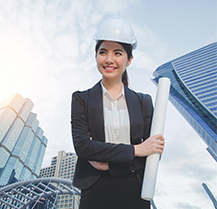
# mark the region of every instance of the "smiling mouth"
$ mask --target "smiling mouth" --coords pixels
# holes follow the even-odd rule
[[[106,72],[113,72],[116,68],[117,67],[113,67],[105,66],[102,68],[104,68]]]

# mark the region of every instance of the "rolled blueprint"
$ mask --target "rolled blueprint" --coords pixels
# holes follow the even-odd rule
[[[170,87],[170,79],[168,78],[160,78],[158,84],[157,94],[156,95],[155,106],[152,123],[151,127],[151,131],[150,135],[152,136],[158,134],[163,134],[164,128],[165,119],[169,93]],[[155,153],[153,154],[148,156],[146,162],[141,195],[141,198],[145,200],[152,200],[154,195],[155,188],[157,176],[160,155],[159,153]]]

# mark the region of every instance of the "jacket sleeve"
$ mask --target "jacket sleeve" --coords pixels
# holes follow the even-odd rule
[[[146,140],[150,135],[152,121],[154,108],[153,109],[152,99],[150,95],[145,94],[143,97],[142,102],[143,113],[144,123],[144,130],[143,139]]]
[[[134,158],[134,149],[133,145],[117,144],[108,143],[102,142],[97,139],[90,140],[90,137],[88,123],[88,118],[86,110],[87,100],[88,96],[87,95],[87,91],[83,92],[77,92],[73,93],[72,97],[71,114],[71,124],[73,141],[75,150],[78,157],[84,160],[89,160],[103,162],[116,163],[129,166],[132,165]]]
[[[143,116],[144,126],[143,134],[143,138],[141,142],[147,139],[150,135],[151,124],[152,120],[153,112],[153,106],[151,96],[147,94],[140,94],[142,93],[138,94],[140,102],[141,102],[141,111]],[[146,159],[146,157],[134,157],[133,163],[131,166],[127,166],[115,163],[111,163],[109,164],[111,176],[114,176],[123,175],[130,172],[135,172],[135,171],[143,169],[144,170]]]

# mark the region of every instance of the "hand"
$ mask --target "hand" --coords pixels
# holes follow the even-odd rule
[[[109,170],[109,166],[107,162],[102,162],[92,161],[88,161],[92,166],[98,170],[102,170],[103,171]]]
[[[136,145],[134,145],[134,156],[142,157],[150,155],[156,153],[162,154],[164,147],[164,137],[160,134],[158,134],[150,137],[140,144]]]

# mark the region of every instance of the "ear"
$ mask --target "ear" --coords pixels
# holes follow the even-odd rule
[[[127,62],[127,67],[131,64],[133,57],[131,56],[129,60]]]

